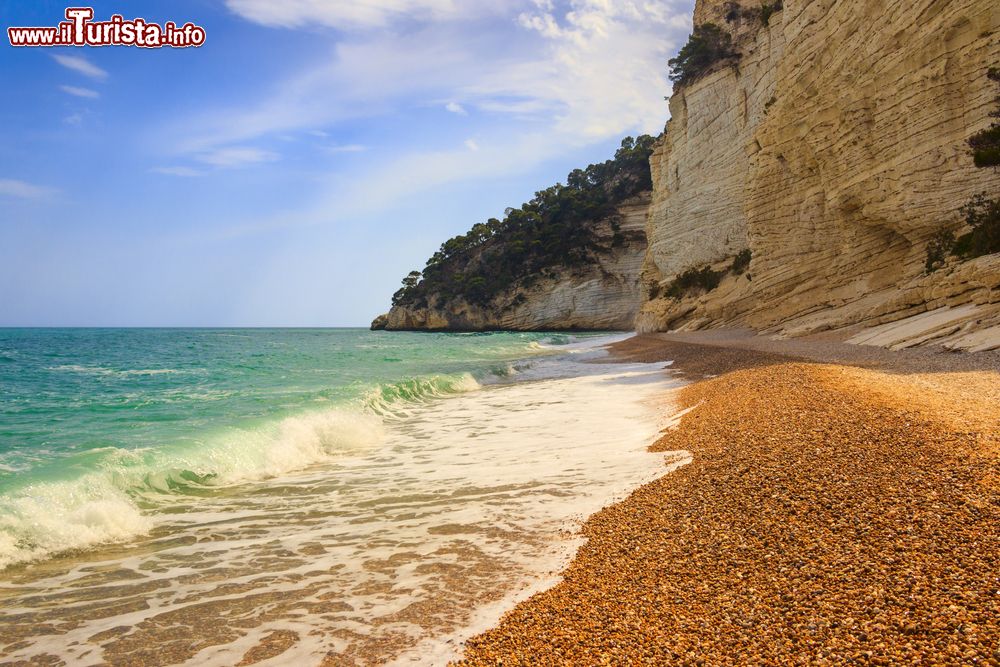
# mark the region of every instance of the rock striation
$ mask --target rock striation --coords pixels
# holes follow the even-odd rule
[[[514,285],[484,306],[434,297],[419,306],[398,306],[372,326],[393,329],[635,329],[644,332],[744,326],[777,336],[796,336],[834,330],[856,343],[900,348],[928,344],[971,350],[1000,349],[1000,254],[964,261],[952,258],[930,274],[925,269],[928,246],[940,231],[964,232],[960,208],[979,192],[1000,198],[1000,170],[975,168],[967,141],[991,125],[998,90],[986,71],[1000,65],[1000,5],[994,0],[930,0],[850,2],[843,0],[786,0],[780,2],[697,0],[694,25],[715,24],[731,37],[732,54],[677,87],[669,102],[670,120],[649,158],[653,189],[620,209],[627,242],[591,265],[559,270]]]
[[[982,350],[1000,346],[1000,266],[995,255],[957,263],[926,276],[923,266],[928,242],[942,227],[961,230],[959,208],[978,192],[1000,193],[1000,173],[974,167],[966,140],[989,125],[997,90],[985,72],[1000,62],[1000,6],[992,0],[924,0],[856,3],[833,0],[789,0],[764,23],[750,11],[757,4],[698,0],[695,24],[713,22],[729,31],[740,56],[677,90],[670,100],[671,120],[651,159],[654,190],[647,227],[648,249],[642,272],[644,302],[636,324],[640,332],[741,325],[781,335],[798,335],[848,327],[865,330],[906,319],[893,337],[858,331],[855,341],[896,346],[937,343]],[[687,269],[708,266],[721,271],[744,248],[753,253],[746,273],[725,275],[716,289],[671,297],[663,289]]]

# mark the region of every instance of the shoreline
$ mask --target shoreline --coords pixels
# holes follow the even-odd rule
[[[589,360],[606,355],[602,347],[625,338],[600,336],[540,351],[534,341],[515,339],[518,358],[480,364],[486,376],[480,385],[445,382],[450,392],[431,387],[412,400],[388,401],[385,418],[332,451],[327,460],[266,479],[162,497],[163,504],[144,508],[155,525],[149,533],[119,543],[65,552],[5,573],[6,622],[0,636],[0,651],[7,660],[26,662],[99,660],[113,664],[254,664],[265,660],[333,664],[357,663],[442,664],[457,657],[461,640],[490,627],[519,599],[552,585],[583,542],[579,528],[591,514],[660,476],[664,457],[647,451],[663,426],[659,409],[677,389],[657,364],[594,365]],[[268,451],[295,453],[325,426],[340,439],[358,414],[332,407],[317,414],[337,418],[334,422],[296,419],[281,439],[267,438]],[[482,347],[482,340],[470,339],[466,347]],[[477,359],[469,354],[460,363],[466,367]],[[511,347],[500,338],[497,351]]]
[[[689,450],[695,460],[590,517],[582,531],[586,540],[558,584],[511,609],[496,627],[468,641],[460,665],[573,664],[765,664],[782,662],[893,664],[925,660],[943,664],[1000,664],[1000,436],[1000,356],[993,353],[957,354],[927,350],[896,352],[821,339],[781,341],[752,337],[743,332],[640,336],[612,345],[612,361],[675,361],[670,370],[693,382],[679,390],[684,417],[650,448],[654,451]]]
[[[547,591],[562,580],[562,573],[572,562],[585,541],[582,528],[593,514],[625,500],[640,487],[691,462],[686,452],[653,452],[650,445],[658,439],[657,433],[672,423],[671,414],[679,414],[681,410],[674,400],[686,382],[665,377],[652,394],[639,400],[655,425],[646,440],[626,448],[642,452],[650,458],[648,467],[633,479],[619,479],[619,487],[590,508],[578,507],[583,498],[577,500],[573,516],[562,521],[556,542],[551,544],[546,557],[538,559],[545,566],[526,572],[520,581],[475,608],[468,620],[451,631],[426,637],[417,645],[394,656],[383,664],[395,667],[416,664],[449,664],[461,659],[465,642],[497,625],[510,610],[531,597]],[[617,360],[609,356],[579,362],[589,366],[615,365],[626,376],[636,374],[660,375],[658,368],[636,368],[643,363],[631,363],[623,359]],[[594,349],[604,350],[627,341],[635,336],[602,336],[602,344]],[[587,374],[566,377],[528,380],[533,383],[585,379]],[[666,404],[675,406],[665,417],[662,409]]]

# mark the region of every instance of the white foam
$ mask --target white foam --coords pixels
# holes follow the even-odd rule
[[[98,474],[91,474],[71,482],[52,482],[35,484],[12,494],[0,497],[0,568],[11,564],[35,559],[66,550],[82,548],[101,543],[127,541],[150,530],[152,522],[142,514],[132,499],[105,476]]]
[[[383,436],[382,422],[378,417],[345,410],[333,409],[283,419],[275,423],[267,423],[254,430],[229,430],[205,443],[205,447],[191,447],[183,457],[172,451],[160,465],[153,464],[156,469],[163,469],[168,464],[197,472],[214,475],[211,485],[229,485],[272,478],[344,455],[369,448],[378,444]]]
[[[121,627],[131,627],[131,643],[157,640],[143,635],[145,624],[167,633],[173,629],[200,640],[224,626],[228,632],[188,659],[188,665],[234,665],[248,649],[275,630],[296,632],[299,641],[272,664],[320,664],[327,655],[340,656],[407,636],[411,650],[398,658],[401,663],[440,663],[455,655],[463,638],[493,622],[511,603],[553,582],[581,542],[575,529],[591,514],[665,472],[664,455],[646,451],[663,426],[664,401],[671,386],[658,365],[587,364],[539,358],[518,378],[555,378],[489,386],[440,400],[414,403],[407,414],[377,426],[384,434],[382,446],[337,444],[348,426],[326,414],[290,421],[263,434],[264,448],[236,438],[230,451],[213,443],[213,466],[224,480],[248,479],[243,470],[269,470],[271,480],[200,498],[177,496],[165,514],[153,514],[158,530],[134,550],[92,555],[100,564],[83,563],[61,570],[51,563],[19,594],[17,584],[6,584],[0,623],[28,617],[42,625],[48,613],[73,623],[52,623],[53,630],[0,658],[31,660],[46,651],[72,663],[100,661],[101,652],[115,649],[115,641],[92,642],[89,637]],[[120,572],[139,586],[105,590],[116,602],[103,617],[89,609],[86,592],[96,572]],[[606,340],[585,339],[577,356],[594,354]],[[46,610],[35,607],[38,590],[45,590]],[[263,601],[248,609],[242,601],[259,593]],[[332,449],[344,446],[346,454],[323,457]],[[211,609],[211,619],[198,620],[203,606]],[[311,459],[317,463],[305,470],[294,467]],[[82,618],[72,616],[76,605],[87,612]],[[370,432],[355,434],[370,443]]]
[[[328,409],[265,422],[252,429],[227,429],[195,443],[140,449],[103,448],[88,450],[84,455],[97,461],[98,470],[70,480],[38,483],[0,495],[0,568],[102,543],[119,543],[145,534],[157,520],[155,515],[146,515],[139,509],[142,501],[166,502],[163,496],[199,487],[216,488],[266,480],[378,446],[384,437],[383,416],[402,420],[418,405],[431,400],[479,389],[480,385],[469,373],[409,379],[377,388],[367,402],[368,411],[341,409]],[[160,371],[117,371],[96,367],[70,365],[55,369],[102,374],[146,374]],[[50,505],[46,508],[37,504],[40,498]],[[0,468],[13,472],[7,465]]]
[[[0,569],[16,563],[32,561],[61,552],[81,549],[104,543],[118,543],[146,534],[157,521],[157,514],[142,513],[140,502],[167,500],[161,496],[192,487],[224,487],[269,479],[379,445],[383,435],[382,421],[377,416],[336,409],[290,417],[249,430],[228,430],[206,441],[183,447],[129,450],[111,447],[86,451],[86,457],[98,457],[97,470],[72,479],[38,482],[0,495]]]

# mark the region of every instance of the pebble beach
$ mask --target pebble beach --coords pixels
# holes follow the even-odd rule
[[[656,451],[689,451],[693,462],[635,491],[629,498],[592,516],[582,529],[587,540],[556,586],[519,604],[494,628],[468,641],[461,665],[791,665],[871,664],[1000,665],[1000,376],[995,355],[963,355],[922,351],[910,355],[822,341],[794,342],[658,335],[634,338],[612,347],[616,357],[636,361],[673,360],[670,372],[691,381],[680,393],[684,416],[651,447]]]

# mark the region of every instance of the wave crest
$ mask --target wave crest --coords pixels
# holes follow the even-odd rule
[[[372,447],[383,440],[383,419],[401,417],[418,405],[435,399],[476,390],[482,385],[469,373],[410,378],[377,386],[366,395],[359,410],[334,409],[286,417],[243,428],[229,428],[199,440],[138,449],[107,447],[87,450],[31,473],[35,481],[0,492],[0,568],[103,543],[124,542],[150,531],[156,517],[142,511],[142,507],[162,505],[172,497],[202,495],[213,489],[273,478]],[[517,372],[513,365],[492,369],[497,377]]]
[[[386,417],[399,417],[407,415],[411,406],[434,399],[477,390],[482,386],[469,372],[461,374],[410,378],[395,382],[380,385],[368,393],[363,402],[366,409],[378,415]]]
[[[143,515],[132,498],[110,480],[98,474],[90,474],[78,480],[35,484],[15,495],[0,497],[0,569],[12,564],[35,560],[55,553],[82,548],[100,543],[121,542],[145,533],[152,527],[152,521]]]
[[[98,544],[126,541],[149,531],[154,519],[142,512],[140,504],[214,488],[263,480],[328,461],[334,457],[376,445],[382,438],[382,420],[374,415],[336,410],[284,418],[253,429],[234,429],[204,442],[171,447],[132,450],[110,447],[84,452],[77,460],[65,461],[67,469],[90,469],[87,473],[72,479],[40,481],[0,494],[0,568]]]

